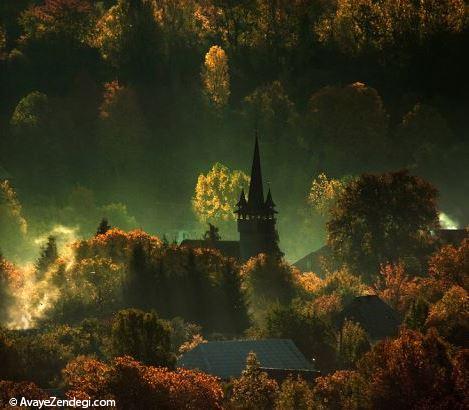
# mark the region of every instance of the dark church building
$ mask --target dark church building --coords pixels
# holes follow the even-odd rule
[[[209,248],[218,249],[224,256],[233,257],[243,262],[260,253],[274,254],[281,255],[278,245],[278,236],[276,228],[276,220],[275,216],[277,213],[270,189],[270,187],[265,199],[264,192],[258,138],[256,137],[253,157],[249,190],[247,199],[243,188],[236,208],[238,230],[240,237],[239,241],[184,240],[180,245],[192,248]]]

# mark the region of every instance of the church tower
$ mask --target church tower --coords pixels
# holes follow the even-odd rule
[[[235,213],[237,214],[238,231],[240,235],[240,249],[241,259],[243,262],[256,255],[263,253],[281,255],[280,251],[278,247],[278,235],[276,230],[275,205],[269,188],[266,200],[264,200],[264,195],[258,139],[256,135],[249,190],[247,199],[242,189]]]

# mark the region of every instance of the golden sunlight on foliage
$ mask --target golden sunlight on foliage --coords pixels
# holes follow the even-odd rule
[[[241,171],[237,170],[232,171],[227,167],[220,163],[216,163],[208,173],[199,175],[195,189],[195,195],[192,201],[193,208],[199,221],[216,223],[222,221],[230,221],[235,219],[234,211],[241,189],[246,187],[249,183],[249,177]]]
[[[464,289],[458,286],[453,286],[444,294],[443,298],[431,306],[426,323],[426,327],[434,327],[438,329],[439,334],[451,342],[458,345],[463,346],[467,343],[467,336],[469,333],[469,299],[468,292]]]
[[[230,94],[230,80],[228,64],[228,58],[224,50],[218,46],[212,46],[205,56],[204,67],[202,73],[202,78],[206,94],[210,101],[218,108],[222,108],[227,104]]]
[[[326,174],[322,173],[313,179],[308,197],[308,202],[316,212],[323,216],[327,216],[330,210],[334,205],[337,198],[344,190],[345,181],[331,178],[328,178]]]
[[[314,293],[318,291],[321,287],[323,283],[323,280],[313,272],[309,272],[305,273],[301,273],[296,276],[296,279],[300,287],[304,289],[306,292],[310,293]]]
[[[326,318],[331,317],[340,312],[343,306],[342,298],[336,293],[331,293],[333,294],[319,296],[312,301],[308,306],[313,314],[319,317]]]
[[[405,272],[404,264],[400,263],[396,265],[388,264],[381,268],[380,276],[374,286],[374,288],[380,298],[387,302],[391,306],[402,313],[406,312],[409,308],[411,304],[417,297],[421,290],[422,284],[422,280],[418,278],[412,277]]]
[[[469,291],[469,239],[465,239],[460,245],[459,247],[451,246],[444,246],[432,256],[429,262],[429,274],[432,279],[437,282],[438,287],[443,291],[447,290],[454,285],[460,286]]]
[[[121,261],[128,260],[131,254],[133,247],[137,244],[142,245],[151,255],[159,250],[162,244],[161,240],[155,236],[152,236],[141,230],[134,230],[127,232],[114,228],[102,234],[95,236],[90,239],[77,242],[71,245],[76,250],[77,257],[81,258],[94,257],[98,256],[111,258],[115,261]]]
[[[323,17],[316,27],[316,32],[321,42],[334,42],[344,53],[357,54],[367,50],[389,50],[392,57],[392,46],[408,47],[414,43],[421,43],[436,33],[446,32],[459,33],[463,29],[467,16],[466,6],[464,0],[427,0],[416,2],[409,0],[386,0],[377,2],[370,0],[338,0],[336,9],[331,13]]]
[[[193,349],[199,345],[203,343],[207,343],[207,339],[206,341],[200,334],[197,334],[192,337],[192,339],[188,341],[183,343],[179,348],[179,353],[182,354],[187,352]]]
[[[22,215],[22,207],[18,199],[15,191],[7,179],[3,181],[0,181],[0,236],[8,234],[8,229],[12,229],[16,230],[23,235],[27,233],[27,223],[25,219]]]
[[[100,49],[103,59],[107,60],[108,59],[113,60],[115,56],[119,52],[120,42],[124,25],[124,18],[122,8],[118,5],[117,5],[110,8],[101,18],[97,23],[96,28],[96,32],[92,41],[94,46]]]

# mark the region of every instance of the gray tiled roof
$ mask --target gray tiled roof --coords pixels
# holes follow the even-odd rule
[[[182,355],[179,359],[177,365],[184,368],[191,369],[198,369],[206,373],[214,375],[223,379],[227,379],[240,376],[241,372],[245,368],[247,355],[252,351],[255,353],[262,367],[277,369],[314,370],[312,366],[306,359],[291,340],[287,339],[267,339],[263,340],[249,340],[217,341],[200,344],[192,350]]]

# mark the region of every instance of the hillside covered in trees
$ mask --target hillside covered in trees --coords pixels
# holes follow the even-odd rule
[[[467,211],[468,179],[467,104],[468,41],[467,6],[463,0],[389,1],[310,0],[304,1],[154,0],[129,1],[47,0],[6,0],[0,6],[0,164],[13,180],[32,230],[49,228],[58,223],[91,234],[96,220],[104,215],[123,228],[141,227],[172,239],[178,230],[204,232],[199,223],[206,220],[191,205],[198,176],[206,173],[219,161],[231,172],[248,170],[254,130],[258,129],[265,157],[264,165],[281,213],[279,232],[287,258],[293,261],[321,245],[324,238],[323,222],[307,202],[312,180],[322,173],[337,179],[370,172],[408,168],[436,185],[441,193],[441,208],[457,225],[465,226],[469,220]],[[236,231],[228,226],[221,229],[222,237],[235,237]],[[92,223],[85,221],[88,208],[97,214]]]
[[[468,87],[469,5],[463,0],[1,0],[0,15],[0,408],[13,397],[43,400],[53,391],[66,398],[115,400],[117,409],[235,409],[256,410],[467,409],[469,370],[469,188]],[[243,372],[229,379],[179,366],[181,357],[207,343],[234,341],[290,340],[313,369],[314,380],[291,376],[281,379],[267,372],[254,352],[247,355]],[[245,260],[224,253],[215,244],[238,238],[234,211],[242,189],[248,188],[254,134],[259,135],[264,177],[271,189],[269,221],[276,221],[275,252],[258,254]],[[317,265],[302,270],[294,262],[316,249]],[[458,228],[447,238],[440,228]],[[180,244],[188,236],[199,246]],[[259,162],[257,184],[263,188]]]

